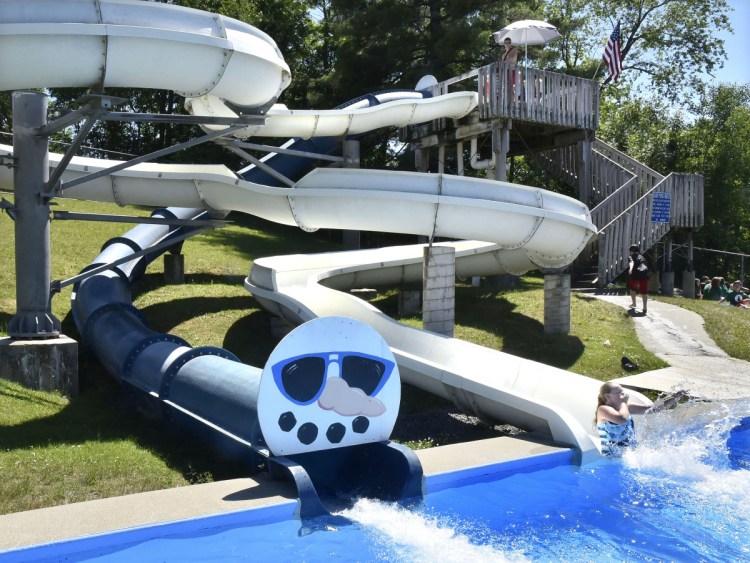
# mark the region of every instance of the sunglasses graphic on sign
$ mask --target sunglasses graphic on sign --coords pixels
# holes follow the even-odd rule
[[[345,352],[309,353],[275,363],[271,368],[276,386],[285,398],[297,405],[310,405],[319,399],[325,388],[327,379],[338,377],[344,380],[350,388],[357,388],[370,397],[376,396],[386,383],[392,372],[395,364],[389,360],[360,352]]]

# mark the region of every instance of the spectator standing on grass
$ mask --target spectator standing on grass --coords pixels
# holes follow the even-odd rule
[[[647,314],[647,295],[650,273],[646,260],[639,252],[639,246],[634,244],[629,247],[629,265],[628,269],[629,277],[628,286],[632,301],[631,308],[636,309],[636,293],[640,292],[642,299],[643,306],[642,313]]]

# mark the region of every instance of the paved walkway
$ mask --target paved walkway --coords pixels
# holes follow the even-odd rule
[[[697,314],[677,306],[650,299],[648,303],[648,315],[641,315],[641,297],[637,301],[638,307],[634,312],[629,309],[631,302],[630,296],[621,290],[609,292],[595,292],[594,296],[622,307],[632,317],[639,339],[647,349],[668,363],[670,367],[617,379],[623,384],[634,388],[666,391],[681,387],[692,395],[710,399],[720,399],[750,397],[750,362],[728,357],[705,332],[703,318]]]

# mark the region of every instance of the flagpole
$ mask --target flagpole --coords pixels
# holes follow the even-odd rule
[[[592,77],[592,80],[595,79],[596,75],[597,75],[602,63],[602,59],[603,60],[600,56],[599,61],[599,63]]]

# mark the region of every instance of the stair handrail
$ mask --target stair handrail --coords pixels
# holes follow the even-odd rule
[[[665,178],[665,176],[599,139],[595,137],[592,148],[618,164],[638,177],[644,193],[651,189]]]
[[[624,212],[634,204],[638,199],[639,191],[638,178],[633,175],[623,184],[594,207],[590,210],[592,221],[600,230],[610,223],[615,218]]]
[[[632,244],[638,244],[642,252],[646,252],[674,226],[697,228],[703,226],[703,177],[695,174],[670,173],[627,208],[599,230],[598,242],[599,258],[598,275],[599,285],[604,286],[614,280],[627,267],[628,247]],[[668,192],[672,204],[669,222],[652,222],[653,197],[656,192]]]

